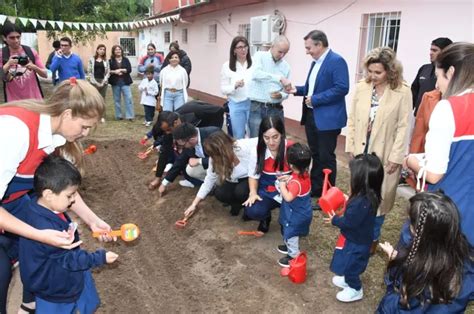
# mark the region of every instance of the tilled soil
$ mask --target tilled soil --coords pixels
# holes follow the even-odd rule
[[[280,269],[276,261],[283,256],[276,251],[276,246],[282,242],[277,222],[278,210],[273,212],[273,221],[270,232],[262,238],[236,235],[238,230],[256,230],[257,223],[230,216],[226,207],[212,197],[206,199],[184,230],[174,228],[175,221],[181,218],[184,210],[191,202],[197,190],[181,187],[175,183],[163,197],[159,198],[157,191],[149,192],[146,185],[153,175],[151,171],[155,157],[142,161],[135,156],[137,152],[144,149],[134,142],[122,140],[95,143],[99,149],[95,154],[86,156],[86,174],[81,194],[94,211],[112,226],[118,228],[121,224],[131,222],[137,224],[141,229],[142,235],[136,241],[128,243],[121,241],[110,244],[102,244],[92,240],[89,229],[83,228],[82,238],[87,248],[92,249],[102,246],[119,254],[118,263],[96,270],[94,275],[102,300],[101,313],[230,312],[277,312],[281,313],[310,312],[340,313],[345,312],[372,312],[377,305],[363,301],[350,305],[340,304],[334,299],[338,289],[330,284],[331,274],[328,269],[328,261],[322,261],[311,248],[317,245],[317,228],[321,226],[319,213],[315,214],[317,223],[313,225],[312,236],[301,241],[302,248],[308,250],[308,275],[305,283],[298,285],[279,275]]]
[[[331,284],[332,273],[328,270],[338,230],[323,223],[321,212],[315,212],[310,234],[299,242],[301,249],[307,251],[308,258],[306,283],[294,284],[288,278],[280,276],[280,268],[276,261],[283,256],[275,249],[281,242],[280,227],[278,223],[278,209],[274,211],[270,232],[261,238],[237,235],[238,230],[256,230],[257,221],[244,222],[240,218],[230,216],[229,207],[225,207],[211,195],[206,199],[184,229],[176,229],[174,223],[182,217],[184,210],[192,201],[198,189],[181,188],[176,182],[170,186],[166,194],[161,199],[156,191],[148,191],[147,184],[153,177],[151,170],[156,160],[156,155],[144,161],[137,158],[137,152],[146,150],[142,145],[126,140],[96,141],[97,153],[86,156],[86,171],[81,190],[81,194],[89,206],[116,230],[124,223],[134,223],[141,228],[141,236],[133,242],[100,243],[92,238],[90,230],[78,219],[83,247],[90,251],[103,247],[120,255],[116,262],[93,271],[94,276],[102,303],[97,313],[203,313],[373,313],[383,290],[383,261],[381,256],[376,256],[369,266],[378,268],[376,275],[362,275],[365,299],[352,304],[344,304],[337,301],[335,295],[340,290]],[[21,286],[17,275],[10,293],[9,309],[16,312],[21,295]],[[347,181],[347,174],[339,170],[338,180]]]

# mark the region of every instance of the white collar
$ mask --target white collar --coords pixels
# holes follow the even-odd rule
[[[325,52],[317,59],[313,60],[317,63],[320,63],[324,62],[324,61],[330,50],[330,48],[327,48]]]
[[[44,114],[40,114],[40,118],[38,130],[38,149],[42,149],[46,147],[52,146],[55,148],[63,145],[66,143],[66,139],[62,136],[58,134],[52,134],[51,116]]]

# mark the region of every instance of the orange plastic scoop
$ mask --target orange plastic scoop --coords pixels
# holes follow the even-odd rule
[[[244,231],[240,230],[242,231],[238,231],[238,235],[245,235],[259,237],[261,237],[265,234],[263,232],[259,231]]]
[[[95,153],[97,151],[97,147],[94,145],[89,145],[84,151],[83,153],[86,155],[89,155]]]
[[[104,233],[100,232],[93,232],[93,237],[99,237],[102,235],[116,236],[127,242],[129,242],[135,240],[140,234],[140,230],[137,225],[130,223],[126,223],[128,224],[123,224],[120,229],[121,230],[113,230],[109,232]]]
[[[151,147],[148,147],[146,151],[142,152],[139,152],[137,155],[138,158],[143,160],[146,159],[153,150],[153,146],[149,146]]]
[[[184,218],[179,220],[175,222],[175,227],[179,229],[182,229],[187,225],[188,221],[188,217],[186,217]]]
[[[182,229],[187,225],[188,221],[194,214],[197,210],[197,207],[196,210],[192,211],[191,213],[186,216],[185,216],[181,219],[175,222],[175,227],[179,229]]]

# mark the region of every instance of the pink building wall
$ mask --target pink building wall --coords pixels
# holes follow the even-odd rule
[[[367,0],[358,1],[351,6],[349,1],[274,0],[258,4],[249,5],[186,18],[180,23],[174,24],[172,30],[172,40],[178,40],[182,49],[186,50],[193,63],[193,71],[191,75],[191,88],[215,95],[221,96],[219,84],[221,66],[228,58],[230,41],[237,35],[239,24],[249,23],[250,17],[271,14],[277,9],[286,17],[287,25],[285,35],[290,39],[291,47],[286,59],[291,64],[291,80],[300,85],[304,83],[311,60],[305,53],[303,42],[303,36],[313,29],[323,30],[328,36],[330,48],[344,57],[348,63],[351,83],[351,90],[346,100],[349,106],[356,77],[358,57],[361,20],[363,14],[383,12],[401,11],[401,25],[398,48],[398,56],[404,67],[404,78],[411,84],[419,67],[429,61],[429,49],[431,40],[438,37],[449,37],[455,41],[474,41],[473,4],[471,0],[441,1],[420,0],[416,1],[404,0],[400,1],[386,0],[373,1]],[[291,96],[284,104],[286,117],[299,121],[301,113],[301,98]],[[208,43],[208,26],[212,24],[217,24],[217,42]],[[181,32],[183,28],[188,28],[188,43],[182,43]]]
[[[100,44],[104,44],[107,48],[107,58],[110,58],[111,50],[112,46],[118,44],[121,37],[130,37],[137,38],[137,32],[107,32],[104,39],[97,37],[95,41],[87,43],[86,45],[78,44],[73,44],[72,51],[80,56],[83,63],[85,67],[87,67],[87,63],[90,57],[94,56],[96,47]],[[53,50],[52,45],[53,40],[48,40],[46,31],[37,31],[38,52],[43,63],[46,64],[47,59],[51,51]],[[137,64],[137,57],[129,57],[132,64],[132,67]],[[62,37],[61,34],[58,38]],[[140,55],[139,51],[136,52]],[[66,33],[64,36],[68,36]],[[138,44],[137,47],[138,50]]]

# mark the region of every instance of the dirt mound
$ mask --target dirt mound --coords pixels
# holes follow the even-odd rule
[[[146,185],[152,177],[151,169],[156,158],[152,157],[145,161],[138,159],[135,154],[144,148],[133,142],[122,140],[97,142],[96,154],[86,156],[86,173],[81,194],[94,211],[116,229],[123,223],[133,222],[141,228],[142,233],[139,239],[130,243],[120,242],[103,245],[107,249],[120,254],[119,261],[114,265],[108,266],[94,272],[102,303],[99,313],[227,312],[324,312],[328,313],[349,312],[355,307],[358,312],[372,312],[376,305],[363,300],[352,306],[337,303],[334,296],[338,290],[329,283],[332,275],[328,269],[328,261],[322,261],[318,256],[317,242],[318,230],[322,226],[320,214],[316,213],[311,236],[302,240],[301,246],[308,251],[308,275],[306,283],[297,286],[279,275],[280,268],[276,261],[283,256],[274,249],[281,241],[277,220],[278,210],[273,212],[273,220],[270,232],[262,238],[238,236],[237,230],[251,230],[256,228],[257,222],[245,222],[228,214],[229,209],[209,196],[184,230],[175,229],[174,224],[195,196],[196,189],[181,188],[175,184],[161,200],[156,191],[149,192]],[[92,250],[102,245],[93,240],[88,229],[82,226],[82,238],[87,249]]]

